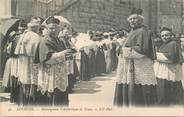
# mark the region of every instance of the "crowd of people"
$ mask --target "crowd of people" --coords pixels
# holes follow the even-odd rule
[[[106,32],[93,31],[89,31],[86,33],[79,33],[74,30],[70,22],[62,16],[51,16],[44,20],[38,17],[32,17],[28,23],[22,19],[18,21],[18,25],[5,35],[0,33],[1,40],[6,40],[4,44],[1,43],[1,55],[4,65],[1,66],[3,71],[3,85],[10,94],[10,101],[19,105],[62,105],[67,106],[69,103],[69,93],[72,93],[75,83],[79,81],[88,81],[96,76],[102,75],[116,71],[116,84],[114,98],[114,105],[119,106],[144,105],[148,106],[153,105],[162,105],[179,104],[183,103],[183,88],[182,83],[183,77],[182,66],[183,60],[180,41],[177,40],[174,36],[171,29],[164,27],[160,32],[160,37],[156,38],[152,32],[143,23],[142,9],[133,9],[128,19],[131,28],[130,32],[124,29],[116,31],[112,29]]]
[[[78,81],[87,81],[96,76],[104,74],[116,70],[118,60],[116,52],[116,46],[118,45],[118,41],[127,34],[125,30],[118,31],[100,32],[87,31],[89,33],[78,33],[74,31],[69,21],[61,16],[52,16],[43,21],[38,17],[32,17],[29,23],[27,23],[21,19],[18,24],[16,28],[8,33],[7,36],[4,37],[7,41],[2,52],[6,52],[6,56],[3,56],[6,62],[3,69],[3,86],[11,93],[10,100],[12,103],[16,103],[19,105],[68,105],[69,101],[68,94],[71,93],[75,83]]]

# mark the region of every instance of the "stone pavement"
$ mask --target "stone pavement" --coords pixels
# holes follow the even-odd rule
[[[54,116],[58,115],[59,116],[63,115],[68,116],[99,116],[99,115],[104,116],[147,116],[151,114],[153,116],[179,116],[183,115],[184,112],[183,107],[180,107],[174,106],[171,108],[133,108],[135,107],[127,108],[119,108],[113,107],[113,102],[115,87],[115,72],[113,73],[104,75],[93,78],[89,81],[85,81],[77,82],[75,86],[74,91],[73,93],[69,94],[69,107],[37,107],[32,108],[26,107],[28,108],[16,107],[18,106],[9,102],[9,98],[10,94],[8,93],[0,93],[0,99],[2,99],[0,105],[0,111],[3,111],[2,115],[14,116],[15,114],[18,116],[23,116],[21,115],[28,116],[26,115],[35,116]],[[175,108],[174,110],[173,107]],[[177,107],[177,112],[176,110]],[[1,112],[0,115],[1,117]]]
[[[76,83],[75,85],[74,92],[70,94],[69,95],[69,107],[73,107],[80,106],[80,107],[85,106],[108,106],[112,107],[113,105],[113,99],[115,87],[115,81],[114,83],[115,75],[115,71],[114,73],[108,74],[103,75],[95,77],[96,78],[91,78],[90,81],[81,81]],[[0,93],[0,103],[4,105],[16,105],[11,103],[9,101],[10,94],[8,93]]]
[[[87,106],[85,105],[92,106],[108,106],[112,107],[113,106],[113,102],[115,87],[115,72],[113,73],[104,75],[95,77],[96,78],[91,78],[91,80],[89,81],[82,81],[77,83],[74,89],[74,93],[72,93],[69,95],[70,103],[69,107],[82,106]]]

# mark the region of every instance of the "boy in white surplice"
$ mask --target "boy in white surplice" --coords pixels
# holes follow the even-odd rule
[[[40,18],[36,17],[33,17],[28,25],[28,29],[24,31],[24,32],[20,37],[20,38],[17,43],[14,53],[17,57],[17,70],[18,68],[16,75],[17,73],[18,83],[18,91],[16,92],[18,97],[16,102],[20,105],[26,105],[35,104],[36,98],[35,99],[36,94],[34,93],[36,93],[38,70],[38,65],[39,61],[38,54],[38,46],[41,40],[39,34],[38,36],[38,32],[41,22]]]

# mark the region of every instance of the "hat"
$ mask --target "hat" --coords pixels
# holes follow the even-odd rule
[[[53,17],[59,19],[61,25],[62,24],[66,24],[71,26],[71,23],[68,21],[69,20],[62,16],[55,16]]]
[[[142,15],[143,11],[142,9],[133,8],[130,14],[130,15],[135,14]]]
[[[127,17],[128,22],[130,20],[132,16],[136,15],[142,19],[144,19],[144,16],[142,16],[143,10],[141,9],[133,8],[128,18]]]
[[[54,17],[50,17],[46,22],[47,25],[53,23],[54,24],[58,24],[59,25],[60,24],[60,20]]]
[[[31,20],[27,25],[29,27],[39,26],[41,23],[41,19],[38,17],[32,17]]]
[[[18,29],[25,29],[27,26],[26,22],[23,20],[22,20],[19,22]]]
[[[172,32],[172,29],[167,27],[163,27],[160,31],[160,33],[163,31],[167,31]]]
[[[111,32],[115,32],[115,30],[116,29],[112,28],[108,31]]]

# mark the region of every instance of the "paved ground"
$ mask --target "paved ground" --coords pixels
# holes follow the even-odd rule
[[[69,105],[68,109],[77,109],[76,113],[74,114],[81,115],[81,112],[88,112],[87,116],[88,115],[95,114],[95,112],[98,112],[97,115],[99,115],[99,111],[103,116],[104,111],[105,112],[111,112],[112,115],[114,93],[115,87],[115,71],[114,73],[103,75],[93,78],[89,81],[81,81],[76,83],[75,85],[74,92],[70,94],[69,95]],[[0,107],[5,107],[3,110],[6,116],[7,114],[14,115],[14,113],[21,115],[24,111],[24,114],[29,111],[21,110],[21,108],[16,105],[9,102],[9,98],[10,94],[8,93],[0,93],[0,97],[4,97],[2,98],[0,98],[1,99]],[[45,107],[40,107],[42,108],[34,109],[35,112],[35,110],[39,112],[40,110],[42,116],[48,115],[52,115],[54,113],[48,113],[51,111],[46,111],[46,113],[43,113],[41,110]],[[76,111],[65,110],[63,111],[62,109],[62,113],[66,115],[69,115],[72,114],[67,112],[69,111],[73,113],[74,112]],[[59,111],[57,111],[60,116],[61,112]],[[82,111],[77,110],[79,109],[82,109]],[[47,107],[44,109],[48,109]],[[56,109],[58,108],[53,108]]]
[[[108,106],[112,106],[113,104],[113,100],[115,83],[114,81],[115,77],[115,73],[110,73],[112,74],[109,74],[98,76],[94,78],[93,78],[89,81],[81,81],[76,83],[75,85],[74,92],[70,94],[69,95],[69,107],[82,106],[87,106],[85,105],[94,106],[101,105]],[[15,105],[9,102],[9,98],[10,94],[8,93],[0,93],[0,97],[3,97],[0,101],[4,103],[3,104],[11,105]]]
[[[134,107],[128,108],[119,108],[113,107],[113,102],[115,86],[115,72],[110,74],[100,76],[93,78],[89,81],[83,81],[79,82],[75,85],[74,92],[69,95],[69,101],[70,103],[68,108],[61,108],[63,107],[57,108],[53,107],[53,108],[42,107],[26,108],[22,108],[18,107],[14,104],[9,103],[9,94],[7,93],[0,93],[0,97],[3,97],[3,100],[0,100],[3,103],[0,103],[0,112],[5,112],[2,114],[12,116],[16,114],[18,116],[23,115],[38,116],[48,116],[57,115],[62,116],[60,115],[71,116],[77,115],[79,116],[83,115],[88,116],[95,116],[99,115],[108,116],[114,116],[118,115],[125,116],[146,116],[150,115],[155,116],[183,116],[184,114],[184,108],[182,107],[177,107],[179,108],[173,107],[176,109],[170,108],[132,108]],[[0,114],[1,117],[1,113]]]
[[[75,105],[83,106],[87,105],[94,106],[103,106],[101,105],[108,106],[113,106],[113,99],[115,87],[115,73],[111,73],[111,74],[100,76],[93,78],[89,81],[82,81],[76,84],[74,91],[75,92],[69,95],[70,102],[70,106],[75,107]]]

